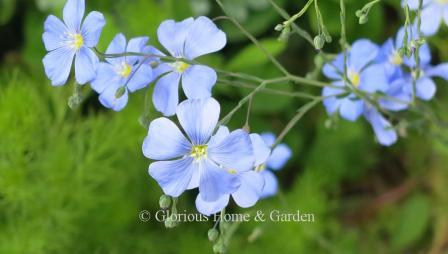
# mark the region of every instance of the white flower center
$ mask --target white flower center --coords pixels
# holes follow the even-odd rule
[[[117,72],[118,74],[124,78],[128,78],[132,71],[132,66],[131,66],[127,63],[126,62],[122,62],[120,67]]]
[[[73,34],[69,34],[69,37],[70,45],[73,49],[78,50],[84,45],[84,40],[81,34],[77,33],[71,33]]]

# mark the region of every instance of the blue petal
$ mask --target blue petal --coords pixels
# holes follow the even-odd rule
[[[396,50],[394,46],[394,43],[392,38],[389,38],[381,47],[378,54],[376,61],[379,63],[382,63],[389,62],[390,58],[390,57]]]
[[[215,71],[211,68],[206,66],[200,65],[192,65],[183,73],[182,78],[182,86],[186,96],[190,99],[200,99],[210,97],[212,88],[215,84],[217,79],[217,75]]]
[[[191,26],[188,33],[186,37],[185,46],[185,57],[188,59],[193,59],[200,56],[221,50],[226,44],[226,36],[224,32],[217,28],[217,27],[209,18],[201,16],[197,18]]]
[[[417,10],[419,5],[419,0],[402,0],[401,3],[403,7],[407,4],[411,10]],[[432,2],[434,0],[423,0],[423,6],[425,6]]]
[[[388,110],[395,111],[399,111],[404,110],[408,108],[410,103],[411,103],[411,97],[410,93],[407,92],[405,88],[406,88],[407,82],[409,82],[409,80],[402,78],[392,81],[390,89],[387,92],[387,97],[382,99],[379,101],[381,106],[382,107]]]
[[[125,93],[117,99],[116,95],[117,91],[120,87],[121,86],[117,86],[118,84],[115,85],[109,86],[100,94],[99,99],[102,105],[115,111],[120,111],[127,105],[128,99],[128,93],[127,89],[125,89]]]
[[[273,196],[277,194],[278,190],[278,182],[277,178],[274,174],[274,173],[268,170],[263,170],[263,171],[259,173],[263,176],[265,184],[262,192],[260,196],[260,198],[265,198]]]
[[[255,165],[255,167],[265,163],[271,153],[271,149],[269,147],[264,141],[262,137],[258,134],[253,133],[255,134],[250,134],[250,137],[252,145],[255,161],[254,167]]]
[[[65,23],[72,33],[73,32],[80,32],[81,24],[85,9],[85,0],[68,0],[64,7],[63,12],[63,18]]]
[[[226,170],[219,167],[213,162],[209,160],[203,160],[202,162],[201,176],[200,178],[199,191],[202,199],[207,202],[211,202],[216,201],[224,195],[233,193],[238,189],[240,185],[240,181],[237,174],[233,174],[226,171]]]
[[[153,162],[149,167],[148,172],[158,183],[162,189],[165,194],[174,197],[178,197],[185,191],[192,176],[193,171],[196,170],[196,166],[193,162],[193,157],[187,157],[182,159],[171,161],[161,161]]]
[[[209,143],[207,144],[210,146],[215,146],[222,142],[230,133],[229,129],[225,126],[220,126],[216,132],[210,139]]]
[[[108,54],[121,54],[125,53],[126,47],[126,39],[124,35],[120,33],[113,38],[113,39],[109,45],[105,53]],[[110,63],[115,65],[119,65],[127,59],[124,57],[113,57],[111,58],[106,58],[106,60]]]
[[[57,86],[64,85],[66,82],[70,73],[71,67],[75,53],[71,48],[67,47],[62,47],[50,52],[43,58],[43,62],[45,70],[46,75],[52,82],[52,86]]]
[[[51,15],[45,20],[44,25],[44,31],[43,36],[42,36],[45,47],[47,51],[51,51],[61,47],[66,46],[66,42],[64,39],[67,33],[67,29],[60,19],[52,15]]]
[[[252,206],[256,204],[260,197],[262,193],[265,184],[264,179],[261,173],[258,173],[252,170],[251,171],[245,172],[240,175],[241,184],[238,190],[231,195],[237,204],[239,206],[243,208],[247,208]]]
[[[97,44],[99,40],[102,30],[106,23],[103,14],[99,13],[100,12],[93,11],[88,14],[84,21],[81,29],[83,38],[84,40],[84,44],[88,47],[95,47]]]
[[[176,111],[178,120],[191,141],[195,145],[206,145],[212,135],[218,121],[219,116],[220,112],[220,105],[216,100],[212,98],[206,99],[193,99],[187,100],[179,104]]]
[[[359,88],[360,90],[371,93],[378,92],[378,91],[385,92],[388,88],[389,87],[385,69],[383,65],[377,64],[373,64],[375,65],[371,65],[362,71],[361,76],[361,82]]]
[[[385,119],[378,111],[372,108],[368,109],[370,110],[366,110],[365,116],[372,126],[378,141],[381,145],[388,146],[392,145],[392,144],[396,143],[397,139],[397,134],[390,122]]]
[[[152,70],[149,65],[142,64],[144,65],[136,66],[133,68],[139,68],[129,76],[130,79],[127,84],[127,88],[128,88],[130,92],[134,92],[147,86],[152,80],[153,79],[152,74]]]
[[[346,98],[341,101],[340,111],[341,117],[349,121],[356,121],[363,112],[364,106],[364,105],[363,101],[357,99],[355,100],[350,98]]]
[[[322,94],[322,96],[326,98],[323,101],[324,107],[325,105],[326,110],[329,115],[333,115],[340,107],[342,101],[343,100],[337,97],[347,92],[343,88],[331,87],[327,86],[328,87],[324,87]],[[342,85],[343,87],[343,83],[339,82],[334,82],[333,85],[338,86]]]
[[[162,117],[154,120],[150,124],[147,137],[145,139],[142,147],[143,153],[146,157],[155,160],[165,160],[172,159],[183,156],[187,154],[191,151],[191,145],[176,125],[170,120],[166,118]]]
[[[149,37],[135,37],[137,38],[132,38],[129,42],[127,46],[126,52],[138,53],[142,53],[145,47],[149,40]],[[129,64],[132,65],[136,64],[138,60],[142,60],[144,58],[141,56],[128,56],[126,57],[128,65]]]
[[[274,148],[267,162],[267,167],[274,170],[279,170],[283,168],[284,166],[292,156],[292,152],[290,148],[285,144],[280,144]]]
[[[235,130],[228,135],[223,141],[218,144],[208,147],[208,158],[227,169],[233,169],[239,172],[248,171],[254,168],[254,158],[251,141],[248,133],[243,130]]]
[[[224,209],[228,204],[230,196],[230,195],[226,194],[228,195],[224,195],[217,200],[218,201],[211,202],[207,202],[202,199],[201,195],[198,195],[195,202],[197,210],[202,214],[209,216],[217,213]]]
[[[262,132],[261,136],[265,143],[270,147],[272,147],[274,145],[276,138],[276,137],[273,133],[267,132],[263,133]]]
[[[156,109],[161,112],[166,116],[173,116],[176,112],[176,108],[179,102],[178,91],[180,76],[177,72],[171,72],[160,78],[157,82],[154,89],[153,96],[153,102]]]
[[[366,39],[361,39],[356,41],[355,41],[352,46],[350,51],[349,58],[350,68],[353,68],[354,71],[359,72],[369,63],[375,60],[379,51],[379,47],[377,45]]]
[[[434,35],[438,30],[440,26],[442,20],[443,12],[443,8],[440,8],[440,6],[436,4],[431,4],[424,8],[421,15],[421,31],[424,35],[429,36]]]
[[[430,69],[425,70],[425,74],[429,77],[439,77],[443,79],[448,81],[448,63],[442,63],[444,64],[440,64],[434,67],[428,68]]]
[[[155,80],[160,77],[160,76],[173,70],[172,66],[168,65],[170,64],[163,63],[160,61],[160,57],[157,56],[165,56],[165,54],[164,54],[156,48],[152,46],[146,46],[143,50],[144,53],[150,55],[155,55],[151,57],[148,57],[147,61],[150,66],[154,64],[158,65],[153,69],[153,80]]]
[[[91,85],[92,89],[96,91],[98,93],[102,93],[109,85],[115,86],[119,83],[121,79],[114,69],[112,65],[108,63],[100,62],[98,66],[96,75],[94,79],[92,80]]]
[[[328,63],[323,66],[323,73],[327,78],[335,80],[339,80],[343,77],[341,77],[341,73],[343,72],[344,59],[344,55],[343,54],[339,54],[333,61],[331,64]]]
[[[161,23],[159,27],[157,32],[159,41],[169,52],[172,56],[177,57],[183,57],[185,41],[189,30],[189,27],[193,24],[194,20],[193,18],[189,18],[177,23],[173,20],[168,20]]]
[[[424,77],[416,81],[417,96],[423,100],[430,100],[435,96],[437,88],[436,85],[432,79],[425,77]]]
[[[84,84],[90,81],[95,78],[96,74],[96,72],[99,62],[99,60],[96,54],[90,49],[86,47],[81,47],[77,53],[76,52],[75,65],[75,73],[76,79],[79,84]]]

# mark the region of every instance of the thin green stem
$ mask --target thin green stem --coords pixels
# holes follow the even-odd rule
[[[283,22],[284,27],[290,26],[293,23],[304,14],[314,1],[315,0],[308,0],[308,1],[305,5],[298,13],[294,15],[290,18]]]

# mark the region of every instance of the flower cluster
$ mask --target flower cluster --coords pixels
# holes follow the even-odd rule
[[[388,119],[386,113],[407,110],[416,98],[427,101],[432,99],[436,92],[436,86],[432,78],[439,77],[448,80],[448,64],[442,64],[432,67],[430,50],[428,44],[422,44],[419,48],[417,57],[415,48],[410,49],[412,54],[407,55],[403,53],[411,43],[415,43],[419,39],[416,26],[402,27],[394,39],[390,38],[381,47],[366,39],[362,39],[355,41],[347,52],[339,54],[332,62],[325,65],[323,69],[324,76],[332,80],[332,86],[325,87],[322,92],[324,98],[324,106],[330,115],[338,114],[343,118],[349,121],[356,121],[360,116],[364,116],[371,125],[380,144],[387,146],[394,144],[397,140],[397,133],[393,125]],[[407,37],[407,41],[403,40]]]

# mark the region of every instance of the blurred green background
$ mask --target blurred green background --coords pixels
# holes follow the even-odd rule
[[[45,76],[41,62],[45,52],[41,39],[44,19],[50,13],[60,17],[65,0],[0,0],[0,254],[101,253],[212,253],[212,245],[207,239],[207,231],[214,223],[184,223],[173,229],[165,229],[163,223],[139,221],[138,214],[140,210],[157,211],[161,189],[147,174],[148,160],[141,154],[141,145],[147,131],[138,122],[146,107],[150,109],[149,118],[159,117],[150,104],[144,105],[145,90],[132,94],[130,102],[123,112],[115,113],[100,107],[95,94],[84,89],[85,101],[77,110],[70,110],[66,103],[73,90],[71,85],[53,89]],[[320,104],[308,114],[284,140],[294,150],[294,156],[285,169],[278,173],[282,190],[280,196],[261,201],[249,211],[273,209],[314,213],[316,221],[312,223],[241,223],[228,248],[230,253],[448,253],[448,145],[448,131],[424,122],[419,127],[408,131],[393,148],[384,148],[376,144],[372,130],[365,122],[349,123],[337,120],[330,128],[326,127],[327,116]],[[205,15],[213,18],[224,14],[213,0],[87,0],[87,10],[98,10],[106,14],[107,24],[100,40],[99,48],[104,50],[117,31],[128,36],[150,35],[152,44],[159,46],[155,36],[158,25],[165,19],[181,19],[192,16]],[[226,11],[235,17],[269,49],[292,73],[303,76],[313,72],[316,52],[304,39],[293,35],[287,42],[278,42],[274,26],[283,21],[266,0],[223,0]],[[237,29],[228,21],[222,20],[217,22],[228,35],[228,44],[222,52],[202,58],[201,62],[225,70],[249,73],[264,78],[276,77],[281,75],[262,53]],[[364,36],[380,44],[393,35],[404,22],[398,0],[385,1],[370,12],[368,24],[359,25],[354,12],[369,1],[347,0],[347,31],[349,42]],[[278,134],[300,106],[307,101],[271,94],[258,94],[254,101],[250,127],[254,132],[272,131]],[[339,9],[338,0],[321,0],[319,4],[325,23],[335,40],[323,50],[334,53],[338,51]],[[213,90],[224,111],[228,112],[250,89],[219,84]],[[435,64],[448,60],[448,30],[445,26],[437,36],[430,39]],[[437,98],[429,104],[439,116],[446,118],[448,91],[447,84],[440,82]],[[314,11],[313,7],[296,23],[313,35],[317,33]],[[194,212],[195,190],[181,196],[178,209]],[[306,0],[275,0],[293,15],[305,4]],[[289,91],[304,91],[318,95],[319,89],[283,83],[275,88]],[[231,120],[230,126],[240,128],[244,122],[245,109]],[[229,212],[245,212],[231,204]]]

